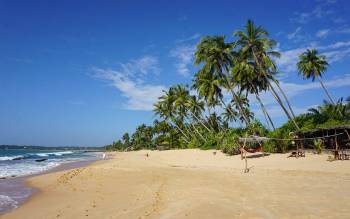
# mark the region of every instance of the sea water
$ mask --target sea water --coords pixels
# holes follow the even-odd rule
[[[20,180],[21,177],[40,173],[41,172],[46,171],[63,164],[82,161],[95,160],[99,158],[101,154],[97,153],[71,150],[42,150],[20,149],[1,150],[0,148],[0,214],[17,207],[22,203],[33,193],[33,189],[25,186],[23,180]]]

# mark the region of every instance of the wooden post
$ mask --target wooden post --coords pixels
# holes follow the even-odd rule
[[[247,173],[249,170],[247,164],[247,157],[246,156],[247,152],[244,153],[245,159],[245,168],[244,173]]]
[[[244,146],[243,147],[245,151],[244,153],[245,163],[245,168],[244,173],[247,173],[249,171],[247,163],[247,154],[246,156],[247,153],[245,149],[246,145],[247,136],[247,132],[245,138],[244,142]]]
[[[350,136],[347,130],[345,129],[344,128],[345,133],[346,133],[349,140],[350,142]]]
[[[296,158],[298,158],[299,154],[299,144],[300,142],[299,141],[295,141],[296,147]]]

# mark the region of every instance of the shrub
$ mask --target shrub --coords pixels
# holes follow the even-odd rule
[[[323,145],[323,141],[320,139],[316,139],[318,140],[314,140],[313,144],[314,142],[314,147],[317,153],[317,154],[321,154],[322,153]]]
[[[233,130],[232,130],[226,134],[222,139],[222,141],[220,147],[220,148],[222,152],[230,155],[235,155],[240,153],[239,148],[239,141],[238,143],[239,135]]]

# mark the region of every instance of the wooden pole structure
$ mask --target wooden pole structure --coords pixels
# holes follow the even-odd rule
[[[247,132],[245,138],[244,143],[244,147],[243,145],[244,152],[245,164],[245,168],[244,173],[247,173],[249,171],[247,163],[247,153],[245,149],[246,145],[247,136]]]
[[[345,129],[344,128],[345,133],[346,133],[349,140],[350,142],[350,136],[347,130]]]

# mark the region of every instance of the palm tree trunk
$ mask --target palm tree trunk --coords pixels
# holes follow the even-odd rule
[[[294,119],[295,117],[295,115],[290,103],[285,93],[280,86],[278,82],[274,79],[273,80],[274,82],[277,86],[279,90],[282,94],[287,103],[289,109],[293,117]]]
[[[256,91],[255,96],[256,94],[256,98],[260,104],[262,110],[265,116],[265,119],[269,120],[266,122],[269,124],[268,122],[269,121],[274,131],[275,129],[275,127],[273,122],[268,112],[267,111],[267,110],[260,98],[258,93]]]
[[[173,121],[174,124],[177,129],[184,135],[186,139],[183,139],[188,143],[189,143],[188,139],[189,141],[189,138],[184,132],[176,123],[176,122]]]
[[[246,124],[247,127],[250,123],[245,114],[242,107],[240,102],[237,99],[237,94],[234,92],[233,87],[231,90],[231,86],[230,89],[229,89],[231,93],[233,98],[237,104],[239,112],[240,112],[243,117]],[[230,86],[229,82],[227,76],[225,77],[227,85]]]
[[[198,130],[192,122],[191,124],[196,133],[201,137],[204,142],[205,142],[208,140],[205,138],[204,137]]]
[[[183,123],[184,126],[187,132],[191,139],[192,137],[193,139],[193,134],[191,129],[190,126],[191,125],[187,125],[185,124],[187,123]],[[186,115],[185,118],[184,116],[185,122],[188,122],[188,124],[191,124],[188,119]]]
[[[279,97],[271,84],[269,84],[270,90],[272,94],[275,98],[276,100],[279,104],[287,116],[289,120],[291,120],[297,129],[298,130],[300,130],[299,126],[297,124],[288,111],[281,100],[280,97]]]
[[[283,110],[286,114],[289,119],[292,120],[293,123],[297,129],[298,130],[300,130],[299,126],[297,124],[294,119],[290,114],[284,105],[277,93],[271,84],[271,83],[268,82],[268,84],[270,88],[272,94],[280,105]],[[255,61],[258,65],[260,69],[263,73],[266,78],[267,75],[265,71],[262,67],[261,64],[258,59],[254,51],[253,52],[253,56]]]
[[[335,105],[335,103],[333,99],[328,91],[325,86],[320,77],[317,77],[317,78],[319,81],[326,94],[333,105]]]
[[[190,111],[189,111],[192,115],[197,121],[198,122],[210,132],[211,130],[204,124],[202,120],[198,118],[195,114]]]

